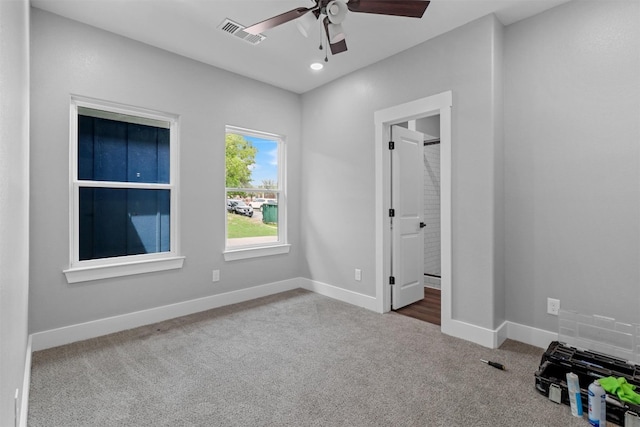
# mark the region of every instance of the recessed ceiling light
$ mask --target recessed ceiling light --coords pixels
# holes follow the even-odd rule
[[[320,70],[325,66],[321,63],[317,62],[310,64],[310,68],[313,70]]]

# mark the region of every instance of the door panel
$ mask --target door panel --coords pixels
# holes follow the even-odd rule
[[[396,215],[391,219],[392,229],[392,275],[395,279],[395,283],[392,287],[392,308],[397,309],[422,299],[424,295],[424,277],[423,272],[424,250],[424,234],[420,225],[424,220],[423,154],[424,150],[424,137],[422,133],[395,126],[392,126],[391,133],[395,149],[391,151],[392,181],[392,206]]]

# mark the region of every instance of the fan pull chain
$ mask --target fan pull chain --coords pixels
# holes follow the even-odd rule
[[[325,63],[328,63],[328,38],[324,38],[323,36],[322,29],[321,27],[321,42],[324,41],[325,43],[325,60],[324,58]]]
[[[327,64],[328,62],[328,49],[329,48],[325,49],[325,58],[324,60]]]

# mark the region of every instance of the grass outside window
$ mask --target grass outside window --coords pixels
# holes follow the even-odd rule
[[[276,224],[265,224],[260,220],[230,213],[227,213],[227,227],[228,238],[240,238],[253,237],[274,236],[278,236],[278,228]]]

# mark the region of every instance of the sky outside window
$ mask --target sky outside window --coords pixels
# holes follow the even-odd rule
[[[254,166],[252,165],[251,183],[253,187],[258,187],[262,186],[264,181],[272,182],[276,186],[278,182],[278,144],[276,141],[250,136],[244,136],[257,150]]]

